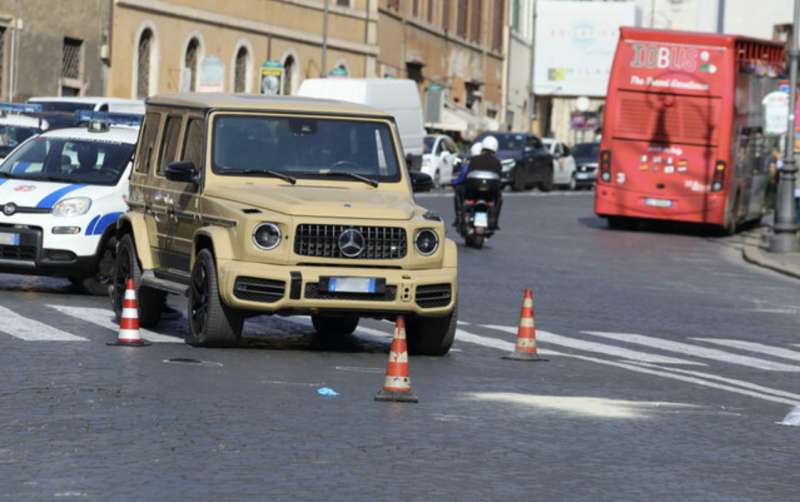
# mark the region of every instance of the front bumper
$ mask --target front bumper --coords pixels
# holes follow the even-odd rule
[[[378,317],[400,314],[439,317],[447,315],[453,310],[457,293],[457,270],[453,268],[414,270],[371,268],[272,265],[230,260],[218,260],[220,294],[225,304],[231,307],[247,311],[265,313],[308,314],[331,312],[346,312]],[[329,277],[357,277],[385,279],[386,288],[384,292],[376,294],[334,293],[322,292],[319,283],[322,276]]]
[[[46,248],[43,244],[43,229],[36,227],[18,227],[0,226],[0,233],[3,237],[12,236],[4,239],[0,247],[0,272],[7,273],[25,273],[35,275],[40,275],[64,277],[87,277],[94,274],[96,267],[96,257],[93,253],[87,256],[80,256],[73,251],[74,247],[67,245],[57,248]],[[78,239],[82,236],[68,236],[74,239]]]

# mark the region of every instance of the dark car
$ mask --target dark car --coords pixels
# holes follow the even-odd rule
[[[573,146],[572,154],[575,159],[576,164],[575,177],[577,187],[586,187],[590,188],[595,184],[600,148],[600,143],[580,143]]]
[[[501,178],[503,187],[510,186],[513,191],[520,191],[537,186],[543,191],[550,191],[553,187],[553,157],[539,138],[531,134],[510,132],[488,132],[480,135],[476,141],[480,141],[487,136],[494,136],[498,141],[499,146],[497,156],[501,161],[503,168]]]

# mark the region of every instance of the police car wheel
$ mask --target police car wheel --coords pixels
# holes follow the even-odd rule
[[[81,280],[80,285],[87,293],[96,296],[105,296],[109,294],[109,287],[112,283],[114,275],[116,239],[112,236],[104,244],[99,257],[96,272],[94,276]]]
[[[141,270],[136,253],[135,245],[130,234],[126,234],[120,240],[117,246],[116,258],[112,283],[111,297],[112,305],[117,320],[121,319],[123,301],[128,279],[133,279],[137,292],[137,298],[139,310],[139,322],[142,327],[153,327],[158,323],[165,300],[165,293],[157,290],[141,286]]]
[[[444,356],[449,352],[454,340],[457,324],[457,301],[453,311],[446,317],[409,317],[406,326],[409,353],[413,355]]]
[[[211,347],[225,347],[238,346],[243,326],[243,316],[238,312],[224,305],[220,297],[218,280],[214,256],[208,249],[202,249],[198,254],[192,271],[188,305],[189,329],[186,338],[187,343],[194,346]]]

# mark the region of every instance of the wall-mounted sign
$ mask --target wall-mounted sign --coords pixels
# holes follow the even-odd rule
[[[777,91],[769,93],[763,98],[762,103],[764,110],[764,134],[781,135],[786,133],[788,126],[789,98],[788,88],[786,92]]]
[[[200,65],[198,78],[196,88],[197,92],[224,92],[225,70],[225,64],[220,58],[214,55],[206,55],[203,59]]]
[[[263,63],[260,70],[261,84],[261,94],[268,95],[280,95],[283,91],[284,67],[279,61],[269,59]]]

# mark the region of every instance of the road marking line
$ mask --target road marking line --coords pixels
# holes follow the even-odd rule
[[[637,344],[672,352],[676,352],[694,357],[698,357],[770,371],[795,372],[800,372],[800,367],[737,354],[714,349],[644,335],[594,331],[582,331],[582,333],[628,343]]]
[[[663,364],[675,364],[697,366],[706,366],[706,364],[697,362],[628,349],[611,345],[571,338],[541,330],[537,330],[537,341],[548,343],[580,350],[614,356],[623,359]],[[517,334],[517,328],[513,327],[494,325],[481,325],[487,328],[513,334]]]
[[[80,307],[60,305],[45,305],[66,315],[67,315],[116,332],[120,328],[113,320],[113,313],[109,310],[101,308]],[[183,343],[183,338],[168,335],[164,335],[144,329],[140,329],[140,333],[143,338],[154,343]]]
[[[781,425],[796,426],[800,426],[800,406],[797,406],[791,410],[782,421],[777,423]]]
[[[800,361],[800,352],[788,349],[748,341],[728,339],[702,338],[692,338],[692,340],[696,340],[718,345],[730,347],[753,352],[761,353],[791,360]]]
[[[630,371],[661,377],[748,396],[767,401],[793,405],[800,404],[800,399],[791,399],[757,392],[750,390],[714,382],[691,376],[668,372],[677,370],[673,368],[665,368],[653,369],[634,364],[629,364],[601,359],[595,357],[544,350],[538,350],[546,355],[554,355],[593,362],[598,364],[626,369]],[[456,340],[506,351],[513,350],[514,344],[498,339],[476,335],[462,330],[456,330]]]
[[[89,341],[87,338],[76,336],[38,321],[24,317],[5,307],[0,307],[0,316],[3,320],[3,325],[8,327],[0,327],[0,331],[19,339],[27,341]]]

